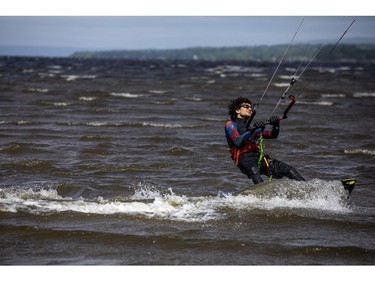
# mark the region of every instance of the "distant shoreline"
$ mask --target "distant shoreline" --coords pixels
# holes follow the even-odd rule
[[[287,45],[262,45],[258,46],[220,47],[197,47],[174,49],[152,49],[130,50],[103,50],[97,51],[60,47],[56,48],[50,47],[22,47],[0,46],[0,57],[48,57],[71,58],[94,59],[118,59],[141,60],[163,60],[186,61],[190,60],[203,61],[240,61],[244,62],[248,61],[257,62],[277,62],[285,50]],[[375,44],[371,43],[362,43],[360,44],[340,44],[329,57],[327,61],[334,62],[358,62],[375,63]],[[311,59],[317,51],[323,45],[319,44],[298,44],[291,46],[284,60],[292,62]],[[316,61],[320,61],[329,51],[334,46],[330,44],[325,46],[316,57]],[[308,54],[305,53],[309,50]]]
[[[165,60],[196,60],[219,61],[231,60],[232,61],[274,61],[278,60],[286,48],[286,45],[273,45],[269,46],[263,45],[264,46],[242,47],[198,47],[178,49],[158,49],[136,50],[89,51],[80,51],[72,53],[69,57],[82,58],[122,59]],[[328,59],[333,62],[346,61],[375,61],[375,44],[343,44],[338,46]],[[306,58],[312,58],[321,46],[317,44],[311,45],[301,44],[290,47],[285,60],[294,61],[300,61]],[[318,54],[316,58],[318,60],[322,59],[329,51],[333,45],[326,45]],[[309,50],[308,54],[306,55],[307,50]]]

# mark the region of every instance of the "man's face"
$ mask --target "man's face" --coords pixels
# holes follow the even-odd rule
[[[243,103],[240,108],[236,110],[237,116],[239,118],[246,118],[250,116],[252,112],[252,108],[251,104],[247,103]]]

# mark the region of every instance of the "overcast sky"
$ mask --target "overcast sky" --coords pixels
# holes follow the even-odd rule
[[[12,14],[7,16],[0,16],[0,47],[19,46],[67,48],[81,50],[146,49],[155,48],[159,49],[204,46],[220,47],[225,46],[244,46],[289,43],[302,19],[305,19],[294,42],[313,42],[317,40],[330,41],[336,41],[353,20],[357,20],[343,39],[348,40],[359,38],[375,38],[375,17],[353,16],[217,16],[62,16],[14,16]],[[4,47],[2,52],[4,56]]]

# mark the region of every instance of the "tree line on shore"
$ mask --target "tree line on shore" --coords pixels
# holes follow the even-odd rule
[[[278,61],[287,47],[287,45],[272,45],[270,46],[232,47],[197,47],[177,49],[155,49],[133,50],[92,51],[81,51],[71,54],[70,57],[83,58],[122,59],[163,60],[199,60],[216,61],[227,60],[250,61]],[[343,44],[338,46],[335,50],[329,57],[329,61],[338,62],[342,61],[365,62],[375,62],[375,44]],[[322,46],[317,44],[311,45],[300,44],[300,45],[291,46],[284,60],[295,61],[299,61],[307,57],[309,60]],[[333,45],[325,45],[318,53],[316,60],[322,60],[329,52]]]

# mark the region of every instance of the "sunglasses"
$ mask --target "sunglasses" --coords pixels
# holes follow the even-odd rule
[[[252,106],[247,104],[242,105],[240,106],[243,107],[247,109],[252,109]]]

